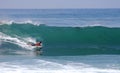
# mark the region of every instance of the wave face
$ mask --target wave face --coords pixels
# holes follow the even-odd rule
[[[29,23],[25,24],[19,24],[13,23],[10,25],[5,25],[7,24],[0,25],[0,37],[1,47],[0,45],[1,54],[7,54],[9,49],[9,53],[12,49],[13,53],[16,49],[18,51],[25,50],[31,50],[34,48],[27,45],[28,42],[32,42],[35,43],[37,39],[38,40],[43,42],[43,55],[83,55],[100,54],[120,54],[120,28],[111,28],[99,26],[87,27],[61,27],[51,26],[47,26],[43,24],[42,24],[38,26]],[[5,51],[6,49],[7,51]],[[5,53],[3,52],[7,52]]]

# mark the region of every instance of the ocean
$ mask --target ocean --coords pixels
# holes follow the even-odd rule
[[[0,9],[0,72],[3,73],[120,73],[120,9]],[[38,54],[34,51],[35,47],[27,45],[29,44],[27,43],[35,43],[38,41],[42,41],[43,47],[41,50],[42,54]]]

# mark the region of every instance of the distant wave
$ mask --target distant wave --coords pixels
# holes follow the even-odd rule
[[[20,21],[8,20],[1,20],[0,23],[0,25],[4,25],[5,24],[9,25],[16,24],[30,24],[38,26],[41,24],[42,24],[42,23],[35,21],[37,22],[35,22],[31,20]]]
[[[26,20],[0,20],[0,25],[11,25],[15,24],[20,25],[18,24],[22,24],[26,25],[24,24],[29,25],[27,24],[32,25],[38,26],[43,25],[51,26],[55,27],[53,26],[58,27],[94,27],[99,26],[111,28],[120,28],[118,27],[106,25],[104,25],[100,23],[96,23],[90,24],[92,23],[88,24],[90,23],[83,25],[67,25],[69,26],[65,25],[59,25],[55,24],[57,25],[52,25],[46,24],[40,21]]]

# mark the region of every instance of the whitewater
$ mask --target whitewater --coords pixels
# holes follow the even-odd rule
[[[0,9],[0,72],[3,73],[120,73],[120,20],[120,13],[119,15],[120,9]],[[35,47],[33,46],[28,45],[28,43],[35,43],[38,41],[42,41],[43,45],[42,51],[42,55],[38,54],[34,51]]]

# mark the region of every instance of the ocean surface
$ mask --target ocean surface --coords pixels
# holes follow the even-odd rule
[[[0,9],[0,72],[3,73],[120,73],[120,9]],[[43,47],[41,50],[41,54],[39,54],[34,51],[35,47],[27,45],[29,44],[27,43],[35,43],[38,41],[42,41],[43,45]]]

